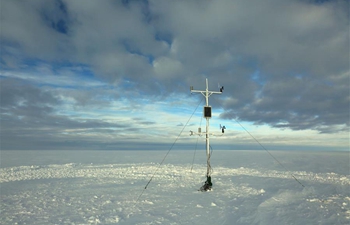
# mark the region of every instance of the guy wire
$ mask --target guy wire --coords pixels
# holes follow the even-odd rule
[[[139,196],[136,201],[135,204],[139,201],[140,198],[143,194],[154,177],[156,173],[159,169],[160,167],[163,163],[168,155],[179,138],[187,125],[193,116],[197,109],[201,103],[203,99],[201,99],[201,100],[195,109],[186,123],[183,127],[179,134],[169,149],[161,162],[154,172],[150,179]]]
[[[198,136],[196,142],[195,150],[193,156],[191,167],[190,173],[191,172],[192,172],[193,167],[196,153],[198,142],[200,136]],[[201,127],[202,120],[203,116],[202,118],[201,116],[200,125],[199,127]]]
[[[293,177],[295,181],[299,183],[302,187],[306,187],[289,171],[275,156],[274,156],[253,136],[245,127],[235,119],[234,119],[252,138],[269,154],[276,162],[278,162],[281,167],[285,169],[285,171],[289,173],[291,177]]]

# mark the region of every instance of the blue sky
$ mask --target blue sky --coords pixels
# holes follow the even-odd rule
[[[200,104],[201,95],[190,94],[189,87],[193,86],[200,90],[205,88],[205,78],[208,78],[210,90],[218,91],[218,83],[225,86],[224,94],[210,97],[210,103],[213,107],[212,131],[220,133],[219,125],[224,124],[227,128],[225,136],[212,138],[211,143],[218,149],[259,149],[259,147],[239,125],[237,120],[268,149],[323,150],[348,150],[349,146],[349,1],[304,1],[300,0],[284,1],[275,0],[265,1],[224,0],[212,1],[159,1],[64,1],[24,1],[15,0],[1,2],[1,84],[1,149],[168,149],[179,134],[198,104],[197,110],[178,140],[178,148],[194,149],[196,137],[189,137],[189,130],[197,130],[200,124],[204,101]],[[206,126],[203,119],[202,130]]]

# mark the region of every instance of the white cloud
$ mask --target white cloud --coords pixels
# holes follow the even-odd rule
[[[211,89],[217,88],[217,82],[225,86],[224,95],[212,102],[213,106],[224,109],[220,119],[237,119],[271,127],[307,131],[311,129],[324,133],[341,133],[349,127],[349,107],[348,80],[349,71],[348,30],[348,1],[331,1],[317,4],[311,1],[286,1],[270,0],[265,2],[237,0],[199,1],[153,1],[56,1],[52,2],[40,1],[23,2],[7,1],[2,4],[2,58],[0,62],[3,69],[0,79],[7,80],[16,79],[33,86],[27,89],[37,94],[49,92],[63,102],[58,102],[73,110],[89,109],[92,118],[98,106],[106,110],[121,99],[137,102],[141,108],[146,104],[155,104],[166,100],[168,104],[176,104],[172,94],[178,93],[182,96],[188,95],[188,86],[203,84],[205,77],[209,78]],[[167,116],[160,117],[165,121],[171,117],[178,119],[178,112],[169,113],[160,108]],[[8,96],[19,95],[19,90],[15,93],[6,88]],[[139,103],[144,99],[152,99],[146,103]]]
[[[182,65],[179,61],[171,59],[167,57],[159,57],[161,58],[157,58],[153,63],[153,65],[156,76],[160,78],[161,79],[173,78],[182,73]]]

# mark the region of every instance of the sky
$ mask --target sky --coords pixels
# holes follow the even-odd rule
[[[221,95],[211,95],[209,102],[213,109],[213,116],[210,121],[210,132],[218,136],[210,138],[213,149],[262,149],[245,130],[252,135],[269,150],[349,150],[349,108],[350,104],[349,81],[349,1],[340,0],[328,1],[304,0],[251,0],[181,0],[169,1],[159,0],[139,1],[33,0],[29,1],[7,0],[1,2],[1,60],[0,90],[1,102],[1,150],[100,149],[112,150],[143,149],[169,149],[174,142],[181,149],[203,148],[205,143],[203,137],[189,136],[190,130],[205,129],[205,121],[202,117],[203,95],[190,93],[190,86],[197,90],[205,90],[205,79],[209,79],[209,90],[218,91],[221,84],[226,88]],[[221,137],[220,123],[228,128]]]

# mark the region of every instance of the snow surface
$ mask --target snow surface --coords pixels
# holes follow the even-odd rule
[[[205,151],[197,151],[192,171],[191,171],[193,152],[173,150],[167,157],[163,165],[159,165],[166,153],[165,151],[1,151],[0,183],[1,187],[1,224],[157,224],[269,224],[350,224],[350,197],[349,152],[271,152],[289,171],[285,170],[264,151],[214,151],[212,158],[213,176],[212,174],[213,190],[209,192],[197,192],[205,178]],[[306,186],[303,187],[292,178],[291,173]],[[154,173],[154,177],[145,190],[145,186]]]

